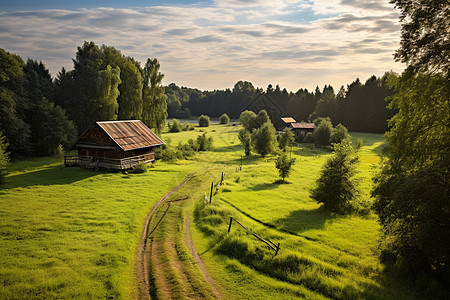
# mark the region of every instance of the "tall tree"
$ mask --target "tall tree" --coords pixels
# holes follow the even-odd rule
[[[23,121],[23,112],[26,107],[26,103],[24,95],[23,85],[25,78],[23,70],[24,62],[19,56],[12,54],[0,48],[0,133],[3,133],[9,143],[10,150],[13,154],[19,152],[24,153],[28,153],[32,147],[29,142],[30,132],[30,128],[28,124]]]
[[[450,5],[448,0],[420,0],[416,1],[394,0],[389,1],[395,4],[395,6],[401,10],[400,20],[402,25],[401,46],[395,55],[396,60],[406,63],[416,71],[420,69],[425,69],[429,71],[440,71],[448,74],[450,67],[450,50],[448,38],[450,34],[449,15]]]
[[[146,125],[153,129],[158,133],[159,133],[163,130],[167,116],[167,98],[164,92],[164,88],[161,83],[164,76],[159,70],[160,68],[160,64],[156,58],[152,59],[148,58],[143,71],[143,108],[142,119]]]
[[[98,82],[97,80],[98,97],[97,98],[99,111],[98,115],[101,120],[116,120],[117,118],[119,105],[117,99],[119,92],[118,87],[121,82],[120,77],[120,67],[112,68],[109,64],[106,69],[98,72]]]

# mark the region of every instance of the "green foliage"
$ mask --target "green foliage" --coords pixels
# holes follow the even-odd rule
[[[164,88],[162,85],[162,80],[165,75],[159,72],[160,64],[156,58],[152,59],[148,58],[143,71],[143,86],[142,97],[143,101],[142,120],[148,127],[154,129],[158,135],[161,133],[165,125],[167,114],[167,97],[164,93]]]
[[[311,192],[311,198],[315,200],[319,203],[323,203],[326,208],[331,211],[340,214],[345,214],[357,210],[357,205],[355,204],[355,200],[359,193],[357,183],[355,179],[356,172],[356,165],[358,161],[358,157],[354,153],[352,146],[348,140],[344,140],[339,144],[334,144],[334,154],[324,165],[319,178],[316,183],[316,187]]]
[[[289,157],[285,153],[281,153],[278,157],[275,162],[275,167],[279,170],[279,174],[283,181],[289,176],[292,166],[295,162],[295,158],[287,158]]]
[[[248,156],[251,154],[252,145],[252,141],[251,134],[244,128],[243,128],[238,131],[238,137],[242,144],[243,144],[244,148],[245,155]]]
[[[294,135],[291,130],[287,130],[283,132],[279,138],[278,143],[279,148],[283,151],[286,151],[286,147],[290,147],[295,140],[295,139]]]
[[[186,123],[182,125],[182,131],[191,131],[195,130],[195,129],[194,125],[189,123]]]
[[[334,91],[332,87],[330,86],[329,88],[325,89],[321,96],[319,101],[317,103],[316,107],[315,112],[318,117],[328,117],[332,119],[335,119],[337,113],[338,105]]]
[[[119,95],[119,91],[118,87],[121,82],[120,77],[120,67],[112,68],[109,64],[106,69],[98,72],[98,76],[97,87],[98,91],[97,106],[99,111],[98,116],[100,120],[117,120],[118,109],[119,105],[118,106],[117,98]]]
[[[246,130],[251,133],[253,129],[255,129],[259,127],[259,123],[257,122],[257,118],[256,114],[252,111],[250,111],[246,110],[240,114],[239,121]]]
[[[173,119],[173,122],[168,124],[169,130],[169,132],[180,132],[182,130],[182,126],[180,122],[176,119]]]
[[[326,146],[330,145],[330,138],[333,131],[333,128],[331,122],[327,119],[323,119],[320,123],[314,130],[313,135],[314,140],[314,144],[317,146]]]
[[[211,137],[207,137],[205,132],[203,134],[198,136],[196,140],[196,145],[197,145],[196,149],[199,149],[196,151],[208,151],[212,149],[213,145],[213,138]]]
[[[344,125],[340,124],[338,124],[332,131],[330,138],[330,143],[339,143],[345,139],[351,138],[350,137],[350,135],[348,133],[347,129]]]
[[[6,174],[7,174],[6,169],[9,163],[9,154],[7,151],[8,146],[9,146],[7,142],[6,143],[6,139],[0,132],[0,185],[3,181],[3,179]]]
[[[64,163],[65,156],[65,152],[64,148],[60,143],[57,148],[56,148],[54,152],[54,156],[62,163]]]
[[[148,171],[149,167],[150,166],[146,163],[142,162],[134,166],[130,171],[130,173],[138,174],[145,173]]]
[[[268,154],[275,153],[277,146],[277,142],[275,134],[275,128],[270,122],[266,122],[252,134],[252,143],[254,151],[264,157]]]
[[[228,123],[230,119],[228,115],[226,113],[222,114],[219,118],[220,122],[220,124],[226,124]]]
[[[209,116],[205,115],[201,115],[198,120],[199,126],[202,127],[209,127],[210,123],[210,121]]]
[[[450,87],[447,76],[429,75],[422,73],[415,74],[409,69],[400,77],[391,77],[390,82],[395,89],[395,94],[391,96],[389,105],[393,108],[398,109],[398,113],[390,120],[391,130],[385,135],[388,143],[387,152],[388,159],[384,162],[382,171],[375,179],[375,185],[373,193],[376,197],[375,206],[387,243],[383,246],[386,254],[405,268],[407,274],[415,274],[419,270],[432,273],[448,285],[450,245],[450,221],[449,183],[449,171],[448,167],[450,143],[450,112],[448,108],[450,96]]]
[[[449,34],[448,14],[449,4],[447,0],[424,0],[419,2],[413,1],[391,0],[390,2],[395,4],[395,6],[401,10],[400,20],[402,24],[402,33],[401,46],[395,55],[396,60],[401,61],[412,67],[416,71],[424,68],[430,71],[438,70],[448,75],[450,68],[448,57],[450,57],[450,50],[448,46],[448,39],[446,38]]]

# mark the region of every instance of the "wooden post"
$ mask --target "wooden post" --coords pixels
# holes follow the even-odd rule
[[[276,251],[274,256],[276,256],[278,253],[280,247],[280,243],[278,243]]]
[[[205,201],[208,201],[207,195],[205,191]]]
[[[231,216],[230,219],[229,226],[228,230],[228,234],[229,233],[231,229],[232,221],[233,220]]]
[[[221,185],[223,185],[224,174],[222,171],[221,181]]]
[[[213,185],[214,185],[212,181],[211,185],[210,198],[210,202],[211,204],[213,193],[212,195],[213,191]]]
[[[242,157],[242,153],[241,155],[241,162],[240,169],[242,172],[242,162],[243,158]]]

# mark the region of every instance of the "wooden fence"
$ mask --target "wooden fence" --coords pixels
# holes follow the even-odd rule
[[[130,157],[120,159],[106,158],[100,157],[94,162],[92,156],[75,155],[69,156],[65,156],[65,160],[64,162],[65,166],[77,166],[87,168],[100,168],[116,170],[125,170],[130,169],[134,167],[140,163],[146,163],[154,161],[154,154],[150,153],[151,154],[147,154]]]

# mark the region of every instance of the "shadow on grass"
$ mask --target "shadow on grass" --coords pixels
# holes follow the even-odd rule
[[[15,175],[11,175],[5,178],[5,182],[2,186],[3,189],[8,189],[22,187],[22,188],[31,186],[40,185],[61,185],[70,184],[74,182],[82,180],[99,174],[99,172],[84,169],[75,167],[70,168],[66,168],[62,166],[53,166],[45,168],[36,171],[32,171],[20,174]]]
[[[257,191],[270,190],[278,188],[278,185],[280,185],[276,182],[272,183],[265,183],[257,184],[253,186],[248,188],[249,190],[253,191]]]
[[[275,223],[279,229],[297,234],[301,233],[308,230],[315,229],[320,229],[324,228],[325,223],[331,216],[330,212],[323,208],[324,207],[320,207],[312,210],[299,210],[293,211],[287,216],[283,218],[276,220]]]

